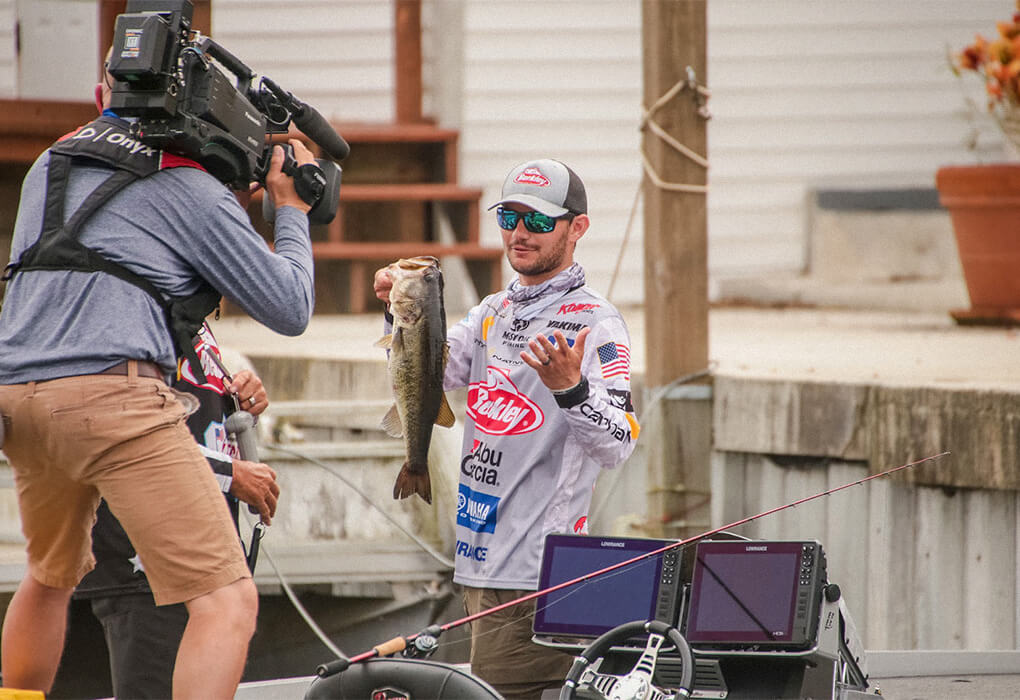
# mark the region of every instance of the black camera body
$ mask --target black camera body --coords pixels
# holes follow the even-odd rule
[[[191,30],[193,11],[191,0],[128,0],[125,12],[117,17],[108,70],[115,79],[109,107],[121,117],[134,117],[138,138],[148,145],[195,160],[219,180],[237,189],[246,189],[252,181],[265,182],[272,154],[271,134],[286,134],[292,122],[334,159],[341,160],[350,152],[346,143],[318,113],[264,76],[256,84],[254,72],[219,44]],[[327,223],[334,218],[338,204],[341,170],[333,160],[316,159],[317,168],[296,168],[289,157],[284,170],[298,181],[298,193],[313,207],[308,216],[314,223]]]

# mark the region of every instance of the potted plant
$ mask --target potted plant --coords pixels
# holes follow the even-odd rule
[[[964,276],[972,308],[950,312],[960,323],[1020,323],[1020,162],[944,167],[936,172],[936,184],[942,204],[950,213]],[[1015,153],[1020,153],[1020,0],[1010,21],[997,22],[998,37],[991,41],[979,35],[975,41],[953,57],[953,68],[958,73],[972,73],[983,79],[987,95],[987,108]]]

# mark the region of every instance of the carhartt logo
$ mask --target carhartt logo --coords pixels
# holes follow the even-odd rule
[[[548,187],[550,182],[541,172],[537,167],[527,167],[519,175],[515,177],[514,182],[541,187]]]

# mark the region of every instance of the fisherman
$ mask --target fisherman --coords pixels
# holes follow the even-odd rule
[[[29,567],[7,610],[2,637],[3,683],[9,687],[49,691],[62,653],[69,597],[94,563],[90,550],[90,529],[101,495],[129,534],[159,605],[183,602],[190,614],[174,666],[174,697],[232,697],[239,682],[254,629],[258,598],[237,534],[214,475],[185,424],[186,410],[166,384],[182,353],[202,373],[190,341],[224,291],[239,308],[277,332],[295,336],[305,330],[313,308],[313,267],[306,205],[283,170],[284,150],[276,146],[265,184],[275,204],[275,252],[268,249],[233,193],[193,161],[134,147],[128,123],[106,110],[98,120],[63,139],[41,155],[25,177],[12,244],[8,284],[0,321],[0,409],[6,430],[5,452],[13,468]],[[290,141],[298,164],[313,163],[313,155],[296,139]],[[112,82],[108,72],[96,93],[107,108]]]
[[[594,484],[600,469],[617,467],[632,453],[639,430],[631,402],[629,336],[622,316],[606,299],[586,285],[583,268],[573,260],[575,247],[590,226],[585,188],[576,173],[558,160],[542,159],[519,164],[506,176],[500,201],[494,205],[508,261],[518,275],[505,290],[487,297],[448,331],[449,353],[444,388],[469,387],[458,499],[455,582],[462,585],[465,608],[470,615],[537,591],[543,542],[548,533],[585,533]],[[544,689],[560,687],[572,661],[566,654],[535,645],[531,640],[534,602],[515,606],[472,622],[471,669],[507,698],[538,698]],[[392,283],[385,267],[375,273],[376,296],[388,304]]]

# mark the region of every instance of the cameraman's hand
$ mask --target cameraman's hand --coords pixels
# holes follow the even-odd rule
[[[259,513],[262,524],[270,525],[272,518],[275,514],[280,488],[276,481],[276,472],[266,464],[236,459],[233,462],[233,474],[229,493],[255,509]]]
[[[281,145],[274,145],[270,167],[266,177],[266,187],[276,207],[291,206],[307,214],[312,207],[298,196],[292,178],[281,171],[284,160],[284,151]],[[290,139],[289,143],[293,148],[293,153],[298,166],[315,162],[314,156],[299,139]]]

